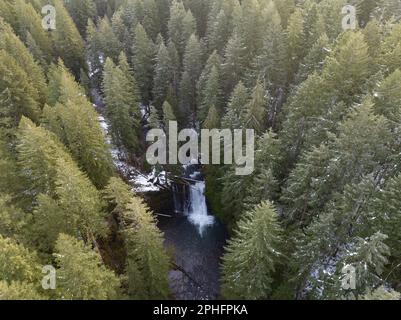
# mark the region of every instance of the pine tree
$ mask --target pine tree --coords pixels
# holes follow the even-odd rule
[[[278,263],[282,258],[281,248],[282,244],[282,230],[277,220],[277,214],[272,204],[268,202],[263,202],[252,210],[247,212],[240,221],[234,235],[233,239],[228,242],[225,255],[223,257],[223,278],[222,293],[225,298],[232,299],[267,299],[271,293],[271,287],[273,280],[273,274]]]
[[[185,52],[184,61],[184,68],[182,78],[180,85],[180,95],[181,99],[180,104],[180,112],[182,116],[182,122],[187,121],[193,124],[197,113],[197,104],[196,102],[197,98],[196,85],[202,71],[202,56],[201,47],[198,38],[193,34],[188,41]]]
[[[30,50],[36,61],[43,61],[43,66],[51,61],[53,53],[52,43],[50,38],[46,33],[42,26],[42,17],[32,5],[32,4],[22,0],[16,0],[11,3],[12,6],[13,18],[11,19],[4,18],[13,28],[15,32]],[[33,48],[33,43],[36,48]]]
[[[155,50],[154,45],[151,39],[147,35],[145,30],[141,24],[138,24],[135,29],[134,34],[133,57],[132,59],[134,68],[135,76],[138,80],[138,84],[140,89],[141,95],[141,101],[147,105],[151,101],[152,97],[153,78]]]
[[[103,79],[103,89],[105,96],[106,108],[106,115],[110,123],[110,131],[114,144],[119,147],[123,147],[126,151],[132,155],[137,154],[140,149],[139,141],[141,126],[140,128],[139,97],[135,79],[128,68],[124,54],[121,58],[120,66],[115,66],[111,59],[107,59]]]
[[[0,235],[11,238],[18,239],[23,238],[23,229],[26,225],[26,217],[24,212],[13,204],[16,201],[9,195],[0,193]]]
[[[207,116],[204,121],[203,124],[203,128],[208,129],[210,130],[219,128],[220,126],[220,117],[215,105],[212,104],[209,109],[208,112]]]
[[[81,35],[83,36],[85,35],[86,27],[88,19],[93,19],[96,15],[96,8],[95,3],[91,0],[73,0],[65,2],[67,10],[69,11],[70,15],[74,22]]]
[[[54,255],[58,267],[57,272],[57,291],[60,298],[70,300],[96,300],[115,299],[119,297],[119,292],[120,282],[117,276],[103,265],[99,254],[79,240],[64,234],[60,234],[57,241]]]
[[[46,106],[43,111],[44,120],[46,127],[58,135],[60,139],[68,148],[79,165],[83,167],[86,172],[91,179],[97,186],[101,187],[105,185],[113,172],[111,157],[106,143],[104,138],[104,134],[98,122],[96,112],[91,104],[86,98],[83,90],[60,62],[58,67],[53,67],[50,76],[50,93],[51,97],[50,101],[58,103],[53,107]]]
[[[224,92],[227,97],[230,94],[234,88],[244,75],[246,68],[245,46],[241,37],[236,33],[234,33],[227,43],[224,53],[224,62],[222,67],[222,71],[224,84]]]
[[[168,257],[164,251],[163,245],[162,234],[158,229],[152,214],[140,198],[133,196],[128,186],[119,179],[113,178],[110,182],[105,191],[105,198],[113,207],[112,212],[119,217],[121,231],[124,237],[127,254],[127,265],[129,289],[132,298],[137,298],[142,295],[149,299],[163,299],[168,298],[169,291],[168,287],[167,274],[169,267],[169,261]],[[140,287],[142,291],[134,291]]]
[[[261,133],[264,129],[266,125],[266,115],[267,105],[266,92],[263,85],[261,81],[258,81],[252,92],[251,99],[247,106],[246,105],[247,110],[245,118],[246,124],[248,128],[253,129],[258,133]]]
[[[165,43],[161,43],[158,52],[156,59],[156,63],[154,79],[153,95],[154,99],[154,103],[156,107],[160,110],[161,107],[167,97],[168,89],[173,80],[172,75],[172,62],[171,62],[168,50],[164,44]]]
[[[78,30],[68,12],[64,6],[61,0],[52,0],[57,13],[57,25],[55,30],[51,34],[54,42],[56,54],[58,56],[62,59],[67,66],[78,79],[80,70],[84,65],[84,45]]]
[[[164,101],[162,109],[163,109],[163,121],[165,132],[168,133],[169,131],[169,122],[171,121],[175,121],[177,120],[172,107],[169,103],[168,101]]]
[[[26,79],[34,89],[37,92],[29,92],[28,95],[34,98],[40,106],[44,103],[47,95],[45,78],[42,70],[38,64],[34,60],[33,56],[17,36],[13,32],[10,26],[7,24],[0,18],[0,49],[2,49],[15,59],[17,64],[26,74]]]
[[[0,235],[0,280],[10,284],[14,281],[24,281],[32,283],[38,283],[41,275],[39,262],[36,253],[28,250],[24,246],[9,238],[5,238]]]
[[[304,25],[304,21],[301,9],[297,9],[290,17],[288,21],[287,31],[288,51],[287,50],[288,58],[288,70],[289,82],[294,78],[296,73],[297,73],[299,64],[305,54],[304,44],[305,42]]]
[[[37,289],[33,284],[25,282],[14,281],[9,284],[4,281],[0,281],[0,300],[44,300],[45,298],[43,295],[39,294]]]
[[[189,11],[187,12],[182,2],[174,0],[170,7],[170,18],[168,24],[168,34],[170,39],[175,46],[177,50],[180,62],[182,61],[186,46],[190,36],[195,32],[195,22],[191,12]]]
[[[400,110],[401,102],[401,93],[399,89],[401,84],[401,71],[398,69],[391,74],[382,81],[377,87],[376,91],[374,95],[375,109],[377,113],[385,116],[389,119],[393,121],[398,122],[400,118],[401,114],[401,108]]]
[[[213,66],[210,73],[207,77],[204,89],[200,95],[201,103],[199,109],[199,118],[202,122],[206,118],[207,113],[208,114],[211,107],[213,106],[219,117],[223,112],[221,104],[220,76],[217,67]]]
[[[244,126],[246,113],[246,105],[248,104],[250,97],[248,92],[246,88],[241,81],[239,82],[232,93],[229,101],[227,110],[222,120],[222,128],[239,129]]]
[[[3,75],[0,80],[0,102],[1,128],[10,134],[13,134],[12,129],[17,126],[22,116],[28,117],[34,121],[38,121],[40,110],[38,103],[38,99],[37,92],[31,83],[27,79],[28,77],[25,71],[19,66],[13,57],[3,50],[0,50],[0,73]]]
[[[223,94],[220,81],[221,81],[221,59],[215,50],[209,57],[197,83],[197,102],[199,106],[199,116],[201,120],[205,119],[209,108],[213,103],[221,115],[223,113],[221,109],[222,105],[222,94]]]

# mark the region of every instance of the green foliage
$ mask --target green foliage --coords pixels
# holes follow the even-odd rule
[[[155,220],[150,211],[140,198],[133,195],[126,184],[117,178],[112,178],[105,191],[105,199],[108,200],[112,208],[112,213],[118,215],[125,243],[127,254],[127,289],[131,298],[164,299],[168,298],[169,292],[167,277],[167,273],[169,269],[169,259],[163,248],[163,241],[162,234],[158,229],[156,225]]]
[[[139,110],[139,94],[137,88],[136,81],[123,53],[120,57],[120,66],[115,66],[111,59],[107,59],[104,70],[103,83],[103,89],[105,96],[105,101],[107,105],[106,116],[110,123],[110,133],[114,144],[118,147],[124,148],[130,155],[137,154],[140,149],[140,138],[141,134],[140,122],[141,118]]]
[[[60,234],[57,241],[54,256],[58,267],[57,272],[57,292],[60,298],[66,300],[96,300],[115,299],[119,297],[119,292],[120,282],[117,276],[103,265],[99,254],[91,248],[85,245],[83,242],[65,234]]]
[[[113,175],[113,171],[110,154],[107,145],[105,141],[104,134],[98,122],[98,117],[93,107],[84,94],[84,90],[74,80],[72,76],[60,62],[57,67],[52,66],[50,72],[50,101],[56,104],[54,107],[45,106],[43,110],[43,121],[46,127],[57,135],[62,142],[66,145],[72,154],[74,159],[85,171],[96,186],[101,187],[107,184],[108,179]]]
[[[141,94],[141,100],[144,104],[148,104],[151,99],[152,95],[154,65],[155,49],[153,41],[148,36],[145,30],[141,24],[137,24],[134,31],[133,57],[132,59],[136,78],[140,80],[139,83],[139,87]]]
[[[229,242],[226,248],[226,252],[223,258],[223,278],[222,293],[226,299],[264,299],[268,298],[271,292],[271,285],[273,281],[273,276],[277,264],[283,257],[281,251],[282,239],[282,230],[277,220],[277,214],[272,204],[268,202],[263,202],[252,210],[247,212],[240,221],[233,237]]]

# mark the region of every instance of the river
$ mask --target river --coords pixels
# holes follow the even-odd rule
[[[106,137],[110,146],[113,159],[121,175],[125,177],[132,184],[133,190],[144,198],[151,209],[157,214],[158,226],[164,234],[166,249],[173,253],[174,265],[169,274],[170,288],[175,299],[207,300],[219,298],[220,261],[228,235],[226,228],[219,220],[210,213],[204,193],[205,189],[205,183],[199,168],[192,166],[185,166],[183,178],[187,178],[188,183],[179,185],[173,183],[169,190],[160,190],[147,180],[155,179],[153,174],[142,174],[135,168],[126,163],[118,151],[111,144],[110,138]],[[97,90],[92,90],[95,108],[102,114],[104,106]],[[98,119],[107,136],[108,127],[107,122],[101,114]]]

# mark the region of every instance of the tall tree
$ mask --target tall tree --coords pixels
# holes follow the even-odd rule
[[[105,198],[112,206],[112,212],[119,217],[121,231],[124,237],[127,255],[127,260],[126,262],[128,274],[129,292],[132,298],[144,297],[150,299],[167,299],[169,293],[167,277],[167,273],[169,269],[169,259],[164,250],[163,245],[162,235],[157,227],[151,212],[139,197],[133,196],[129,188],[121,179],[112,178],[105,191]],[[137,292],[138,287],[142,290]]]
[[[134,68],[135,73],[135,77],[139,80],[138,84],[140,89],[141,95],[141,102],[148,105],[152,98],[154,64],[155,50],[153,41],[149,38],[145,30],[141,24],[137,24],[137,25],[134,31],[134,35],[133,56],[132,60]]]
[[[231,299],[259,299],[268,298],[271,293],[271,287],[273,280],[273,274],[278,263],[282,258],[281,248],[283,239],[282,230],[277,218],[277,214],[272,204],[268,202],[263,202],[252,210],[247,212],[239,222],[233,238],[228,243],[225,254],[223,257],[223,281],[222,292],[225,297]]]
[[[137,154],[140,149],[140,139],[141,133],[139,105],[139,96],[135,79],[129,68],[123,53],[121,59],[120,66],[115,66],[111,59],[107,59],[103,79],[103,90],[105,95],[106,109],[106,114],[107,118],[110,122],[110,134],[116,146],[124,148],[129,154],[133,155]],[[124,71],[123,65],[129,69]]]
[[[58,267],[57,272],[57,283],[58,285],[57,292],[60,298],[70,300],[98,300],[115,299],[119,297],[119,292],[120,282],[117,276],[103,265],[99,254],[79,240],[64,234],[60,234],[57,241],[54,255]]]

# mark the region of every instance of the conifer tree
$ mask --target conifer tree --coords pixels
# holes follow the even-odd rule
[[[41,276],[40,267],[36,253],[30,251],[22,245],[17,243],[16,241],[9,238],[6,238],[0,235],[0,273],[0,280],[10,284],[14,281],[24,281],[34,283],[38,283]]]
[[[2,49],[15,59],[18,65],[26,74],[26,79],[35,90],[35,92],[30,92],[28,95],[34,98],[41,107],[45,101],[47,93],[46,90],[46,83],[43,71],[39,65],[34,60],[32,55],[22,42],[14,33],[10,26],[0,18],[0,49]]]
[[[95,4],[93,0],[73,0],[65,2],[67,10],[69,11],[70,15],[74,22],[81,35],[84,37],[87,23],[88,19],[93,19],[96,15],[96,8]]]
[[[247,67],[245,53],[245,46],[241,37],[236,33],[234,33],[227,43],[224,53],[224,62],[222,71],[224,82],[224,91],[226,95],[229,95],[237,84],[242,78]]]
[[[201,121],[206,118],[206,116],[209,112],[210,108],[213,106],[219,117],[223,112],[221,105],[221,100],[220,79],[219,72],[217,68],[213,66],[208,76],[202,93],[200,94],[201,102],[199,109],[199,118]]]
[[[188,41],[187,46],[185,50],[184,62],[184,66],[182,78],[180,85],[180,100],[181,98],[180,112],[182,116],[182,121],[189,121],[189,123],[193,123],[197,113],[197,109],[196,98],[197,98],[196,85],[202,71],[202,57],[201,46],[197,37],[193,34]]]
[[[105,190],[105,198],[112,206],[112,212],[119,217],[121,231],[125,240],[125,244],[127,253],[127,265],[129,289],[132,298],[136,298],[141,295],[149,299],[164,299],[168,297],[169,292],[167,278],[167,274],[169,267],[169,260],[163,248],[162,234],[158,229],[152,214],[140,198],[133,195],[127,185],[119,179],[113,177]],[[142,291],[134,291],[140,287]]]
[[[264,129],[266,125],[266,118],[267,104],[268,102],[266,98],[266,92],[263,85],[261,81],[258,81],[252,92],[251,98],[247,106],[246,105],[247,110],[245,118],[246,124],[248,128],[253,129],[258,133],[261,133]]]
[[[50,75],[50,102],[59,102],[53,107],[46,106],[43,111],[44,122],[47,128],[56,133],[62,142],[68,147],[77,163],[82,166],[88,175],[95,184],[100,187],[105,185],[113,172],[111,157],[106,143],[104,138],[104,134],[98,122],[96,112],[91,104],[86,98],[83,90],[61,63],[56,67],[52,67]]]
[[[90,247],[85,245],[83,242],[65,234],[60,234],[56,244],[54,256],[58,267],[57,272],[57,292],[60,298],[71,300],[98,300],[115,299],[119,297],[119,292],[120,282],[117,276],[113,272],[103,265],[99,254]]]
[[[154,80],[153,94],[155,107],[160,110],[162,105],[166,99],[169,87],[173,81],[172,74],[172,62],[170,58],[168,50],[164,44],[165,43],[161,43],[157,54],[156,61]]]
[[[115,66],[111,59],[107,59],[105,66],[103,81],[103,89],[105,96],[106,108],[106,115],[110,123],[110,131],[112,139],[116,146],[124,148],[131,155],[137,154],[140,149],[140,126],[139,101],[140,101],[135,79],[129,69],[124,72],[123,69],[129,67],[123,54],[121,58],[120,66]],[[121,68],[125,63],[125,67]]]
[[[141,95],[141,102],[148,105],[152,98],[153,79],[154,63],[155,50],[153,42],[147,35],[145,30],[141,24],[138,24],[135,29],[134,32],[133,58],[132,59],[134,68],[135,76],[138,80],[138,84],[140,89]]]
[[[239,129],[244,126],[246,113],[246,105],[248,104],[250,97],[247,89],[242,82],[239,82],[234,89],[232,93],[229,101],[227,110],[222,120],[222,128]]]
[[[41,295],[33,284],[26,282],[13,281],[10,285],[4,281],[0,281],[0,300],[43,300],[46,298],[42,295]]]
[[[67,66],[78,79],[80,70],[84,65],[84,45],[80,34],[72,19],[61,0],[52,0],[57,13],[57,24],[56,28],[52,33],[52,37],[55,47],[56,55],[62,59]]]
[[[170,18],[168,24],[168,34],[170,39],[175,46],[177,50],[180,61],[182,61],[185,49],[190,36],[195,32],[195,22],[191,12],[189,11],[187,12],[182,2],[174,0],[170,7]]]
[[[163,109],[163,122],[165,130],[165,131],[168,135],[169,129],[169,122],[171,121],[175,121],[177,120],[172,107],[169,103],[168,101],[164,101],[162,109]]]
[[[305,53],[304,45],[305,43],[304,26],[304,22],[301,10],[297,9],[290,17],[288,21],[287,32],[288,50],[287,48],[288,60],[288,72],[289,80],[293,79],[295,75],[298,70],[298,66]]]
[[[40,107],[38,103],[38,97],[37,92],[31,82],[29,82],[27,73],[19,66],[14,58],[2,49],[0,49],[0,73],[3,75],[0,80],[0,102],[1,128],[3,130],[8,134],[13,134],[13,128],[17,127],[18,123],[22,116],[28,117],[34,121],[39,121]]]
[[[281,227],[277,220],[277,214],[272,204],[268,202],[263,202],[255,207],[253,210],[247,212],[240,221],[234,235],[233,239],[228,242],[223,260],[223,278],[222,293],[225,298],[232,299],[267,299],[271,293],[271,287],[273,280],[273,274],[278,263],[282,258],[281,248],[283,239]]]
[[[203,124],[203,128],[208,129],[210,130],[219,128],[220,126],[220,117],[215,105],[212,104],[209,109],[207,116],[205,119]]]

